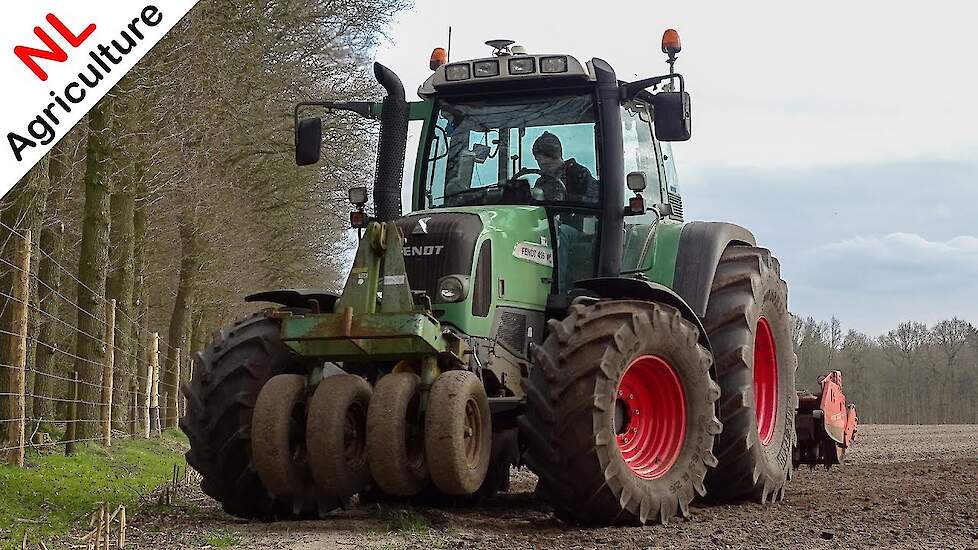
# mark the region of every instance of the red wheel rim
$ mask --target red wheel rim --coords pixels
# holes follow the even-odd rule
[[[674,368],[665,360],[657,356],[643,356],[632,361],[623,374],[618,387],[615,411],[615,425],[616,439],[623,459],[634,474],[643,479],[655,479],[665,474],[677,460],[684,441],[686,428],[686,412],[684,391]]]
[[[755,332],[753,378],[755,410],[760,441],[765,446],[769,444],[773,438],[777,416],[778,372],[776,350],[770,327],[766,319],[762,316],[758,321],[757,328]]]

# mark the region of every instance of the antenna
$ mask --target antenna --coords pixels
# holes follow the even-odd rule
[[[450,60],[451,46],[452,28],[450,25],[448,28],[447,55],[446,56],[446,63],[451,61]]]

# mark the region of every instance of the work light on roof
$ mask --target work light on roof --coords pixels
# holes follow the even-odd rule
[[[468,63],[458,63],[445,66],[445,78],[449,81],[459,81],[471,78],[471,71]]]
[[[500,71],[499,68],[499,62],[496,60],[487,60],[485,61],[478,61],[473,64],[474,74],[474,78],[482,78],[498,76]]]
[[[568,62],[566,56],[550,56],[548,57],[544,57],[540,59],[540,73],[565,73],[568,69]]]
[[[531,57],[514,57],[508,60],[508,65],[509,73],[513,75],[528,74],[535,72],[535,58]]]

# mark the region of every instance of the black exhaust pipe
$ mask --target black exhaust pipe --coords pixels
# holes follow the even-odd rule
[[[409,109],[402,82],[394,72],[380,63],[374,62],[374,74],[379,84],[384,87],[387,93],[383,103],[373,197],[375,209],[375,218],[380,221],[391,221],[402,216],[401,194],[409,117]]]

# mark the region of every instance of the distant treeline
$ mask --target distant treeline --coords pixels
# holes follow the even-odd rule
[[[957,318],[941,321],[929,327],[921,322],[908,321],[875,338],[854,330],[843,332],[840,321],[834,317],[828,322],[795,317],[794,344],[798,358],[797,387],[817,393],[819,378],[831,370],[840,370],[843,376],[843,389],[849,401],[855,403],[861,423],[897,423],[918,424],[941,423],[978,423],[978,330],[970,323]]]

